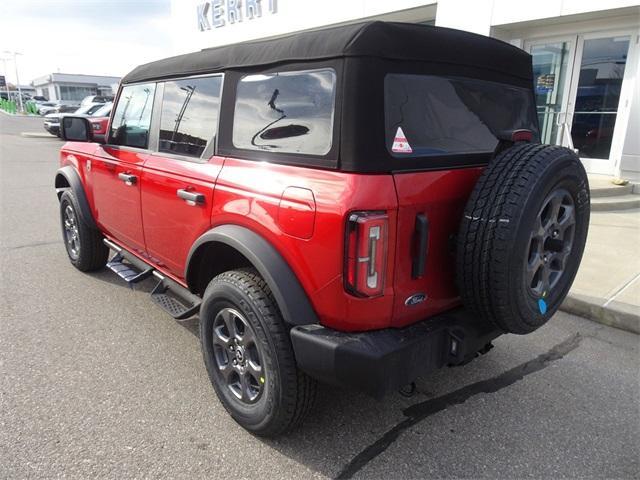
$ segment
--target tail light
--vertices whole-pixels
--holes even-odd
[[[345,268],[344,277],[346,290],[355,295],[369,297],[382,295],[384,287],[387,260],[388,216],[383,212],[354,212],[349,215],[346,229]]]

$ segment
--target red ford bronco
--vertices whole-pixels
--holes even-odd
[[[435,368],[464,364],[490,348],[492,340],[504,333],[526,334],[540,327],[555,313],[570,288],[582,256],[591,211],[586,173],[573,150],[540,144],[530,55],[496,39],[454,30],[399,23],[369,22],[296,34],[287,37],[208,49],[139,66],[122,80],[105,139],[95,139],[88,119],[65,116],[61,128],[65,139],[55,180],[65,244],[71,263],[82,272],[108,267],[130,284],[154,276],[158,282],[150,298],[177,320],[199,315],[202,351],[211,382],[222,404],[241,426],[259,435],[277,435],[298,424],[313,404],[317,380],[358,388],[378,397]]]

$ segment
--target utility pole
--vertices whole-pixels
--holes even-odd
[[[10,100],[10,96],[8,84],[7,73],[7,67],[6,63],[8,59],[4,57],[3,56],[0,60],[2,60],[3,64],[3,73],[5,77],[5,87],[7,95],[7,100]]]
[[[18,72],[17,61],[17,55],[22,55],[21,53],[13,51],[5,51],[4,54],[12,54],[14,63],[16,79],[16,86],[18,93],[18,98],[19,102],[20,112],[24,113],[24,107],[22,97]]]

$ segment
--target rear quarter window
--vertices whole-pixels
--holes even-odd
[[[488,81],[423,75],[387,74],[385,78],[385,113],[386,147],[391,155],[398,158],[423,157],[477,153],[490,153],[497,147],[499,132],[517,129],[528,129],[537,134],[533,96],[531,90]]]
[[[232,140],[235,147],[240,149],[325,156],[332,148],[336,75],[334,69],[319,69],[317,70],[250,75],[241,78],[237,87]]]

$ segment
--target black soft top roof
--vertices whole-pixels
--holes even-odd
[[[139,66],[123,78],[122,84],[180,76],[203,74],[233,69],[272,65],[281,63],[349,57],[373,57],[385,59],[472,66],[527,80],[531,78],[531,56],[520,49],[499,40],[459,30],[406,23],[370,21],[287,35],[283,37],[205,49],[198,52],[172,57]]]

